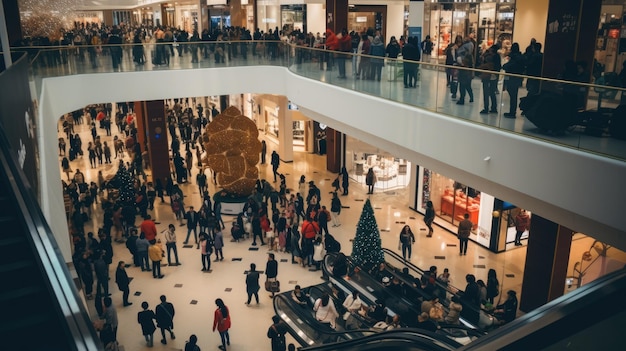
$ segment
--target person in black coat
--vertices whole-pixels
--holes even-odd
[[[266,157],[267,147],[266,142],[267,141],[263,140],[261,142],[261,164],[265,164],[266,162]]]
[[[518,302],[515,291],[509,290],[507,293],[507,300],[503,304],[497,305],[495,311],[494,309],[494,314],[501,324],[510,322],[514,320],[517,312]]]
[[[82,281],[86,297],[89,300],[93,298],[92,294],[93,292],[93,270],[90,261],[90,256],[88,251],[83,250],[75,254],[75,263],[77,270],[77,272]]]
[[[278,272],[278,262],[275,258],[275,256],[273,253],[269,253],[268,256],[268,260],[266,264],[266,268],[265,273],[268,281],[276,281],[277,276]],[[273,297],[275,293],[273,290],[271,296]]]
[[[173,323],[173,319],[175,314],[174,305],[166,301],[166,296],[161,294],[160,299],[161,303],[156,307],[156,317],[157,325],[161,331],[162,337],[161,344],[167,344],[165,336],[165,329],[169,332],[172,340],[176,339],[173,330],[174,326]]]
[[[526,67],[526,60],[520,51],[518,43],[512,43],[511,50],[509,56],[509,61],[501,67],[508,73],[517,74],[524,74]],[[518,104],[518,91],[522,84],[523,78],[519,77],[509,76],[506,82],[506,89],[510,97],[509,113],[504,113],[504,117],[509,118],[515,118]]]
[[[417,84],[417,77],[418,65],[417,61],[420,61],[421,56],[420,51],[416,44],[417,38],[415,37],[409,37],[407,43],[403,46],[402,51],[404,71],[404,88],[415,88]]]
[[[124,307],[132,305],[132,303],[128,302],[129,292],[129,288],[130,280],[125,270],[125,261],[119,261],[118,266],[116,270],[116,282],[118,286],[119,290],[123,292],[123,305]]]
[[[95,260],[93,264],[94,264],[94,270],[96,274],[97,282],[97,288],[96,290],[98,295],[105,296],[110,296],[109,292],[108,279],[108,266],[103,259],[104,253],[103,251]]]
[[[256,269],[256,265],[252,262],[250,265],[250,271],[246,275],[246,290],[248,297],[246,304],[249,306],[252,296],[254,295],[257,305],[259,302],[258,292],[260,288],[259,281],[259,273]]]
[[[137,233],[137,229],[133,227],[130,231],[130,235],[127,240],[126,242],[126,246],[133,257],[133,263],[135,267],[137,267],[141,266],[140,258],[137,254],[137,248],[136,243],[138,238]]]
[[[467,284],[464,292],[461,298],[463,305],[463,309],[461,315],[466,318],[471,322],[477,323],[479,318],[480,303],[480,289],[473,274],[466,275],[466,280]]]
[[[192,231],[193,231],[195,240],[195,243],[198,244],[197,225],[198,225],[199,217],[198,213],[195,211],[193,206],[189,206],[189,211],[185,214],[185,218],[187,222],[187,228],[188,230],[186,238],[184,242],[185,245],[188,244],[189,238]]]
[[[148,348],[153,346],[153,335],[156,328],[154,324],[154,320],[156,319],[156,315],[152,310],[148,310],[149,304],[144,301],[141,305],[144,310],[138,313],[138,322],[141,326],[142,330],[142,334],[143,334],[146,340]]]
[[[342,167],[341,172],[342,180],[342,184],[343,194],[341,195],[348,195],[349,182],[349,178],[348,173],[345,167]]]
[[[274,178],[274,182],[278,181],[277,180],[278,170],[280,163],[280,158],[277,152],[274,150],[271,155],[271,162],[273,173]]]
[[[268,330],[267,335],[271,340],[271,351],[286,351],[286,341],[285,339],[286,329],[279,316],[274,315],[272,318],[273,323]]]

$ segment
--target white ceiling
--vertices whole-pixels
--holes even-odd
[[[148,6],[161,3],[171,3],[179,5],[184,5],[197,4],[199,1],[189,0],[173,0],[169,1],[161,0],[76,0],[76,4],[75,8],[79,10],[95,10],[118,9],[131,9]]]

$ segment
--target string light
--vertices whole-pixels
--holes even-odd
[[[53,37],[58,35],[61,28],[67,29],[71,27],[74,19],[73,11],[78,5],[76,0],[18,0],[22,30],[24,37]]]

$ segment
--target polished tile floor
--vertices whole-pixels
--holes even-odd
[[[233,217],[223,216],[226,223],[224,255],[226,260],[212,263],[212,273],[202,273],[199,249],[181,247],[187,232],[185,227],[179,227],[167,202],[156,201],[154,210],[149,212],[156,221],[159,232],[165,230],[170,223],[176,223],[179,256],[182,266],[162,267],[163,279],[153,279],[151,274],[133,266],[127,269],[129,276],[133,278],[131,285],[131,307],[122,307],[121,294],[111,278],[110,289],[119,317],[118,341],[127,350],[147,350],[137,318],[142,301],[147,301],[153,310],[163,293],[176,307],[175,325],[176,339],[161,346],[159,331],[155,333],[155,349],[181,350],[190,334],[197,334],[202,350],[218,349],[219,334],[211,332],[216,298],[222,298],[232,313],[231,350],[270,350],[270,344],[266,334],[274,311],[271,297],[264,291],[260,292],[260,304],[247,307],[244,303],[246,299],[244,272],[253,262],[263,271],[267,256],[267,246],[263,246],[257,251],[249,251],[251,241],[231,242],[229,231]],[[464,289],[464,276],[469,273],[476,275],[477,279],[485,280],[489,268],[496,269],[503,290],[514,289],[520,294],[526,254],[525,246],[514,248],[498,255],[470,241],[467,256],[458,256],[457,247],[448,247],[447,244],[457,244],[456,235],[436,225],[433,238],[427,238],[421,215],[408,208],[408,190],[404,189],[384,192],[378,189],[373,195],[367,195],[365,186],[352,181],[349,195],[341,198],[343,205],[348,207],[341,212],[341,227],[331,228],[331,232],[341,243],[343,252],[350,254],[355,230],[365,198],[371,199],[381,234],[382,246],[396,251],[402,222],[406,222],[416,234],[416,243],[411,261],[423,269],[435,264],[441,270],[449,267],[453,285]],[[322,191],[321,204],[330,206],[331,181],[336,175],[325,170],[325,156],[294,151],[294,163],[281,163],[279,171],[287,175],[288,188],[296,189],[300,175],[316,182]],[[283,291],[292,290],[295,285],[307,286],[321,283],[320,272],[312,272],[290,263],[290,255],[277,252],[277,258],[280,262],[278,276]],[[72,161],[72,168],[81,170],[89,181],[96,181],[98,171],[102,170],[105,177],[116,172],[117,166],[104,165],[91,169],[87,155]],[[197,187],[192,183],[180,185],[185,195],[185,204],[199,208],[201,202]],[[110,276],[114,277],[114,264],[121,260],[131,264],[132,259],[124,244],[113,243],[114,255]],[[102,213],[94,205],[92,220],[86,224],[86,231],[96,231],[102,222]],[[83,124],[75,126],[76,132],[80,133],[85,150],[91,135],[87,126]],[[261,178],[271,179],[271,166],[259,165]],[[103,129],[97,129],[103,141],[111,142],[114,136],[106,136]],[[581,253],[590,246],[587,241],[578,249],[574,240],[573,249]],[[278,146],[268,140],[268,153]],[[216,187],[210,183],[209,192],[215,193]],[[194,168],[191,180],[195,178],[198,170]],[[93,302],[88,300],[89,307],[93,312]],[[113,135],[117,135],[117,128],[113,126]],[[445,259],[434,259],[443,255]],[[476,269],[474,265],[486,267]],[[581,255],[572,253],[573,258]]]

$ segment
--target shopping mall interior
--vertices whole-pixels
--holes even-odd
[[[150,349],[137,318],[144,300],[154,310],[162,294],[175,306],[175,339],[154,332],[154,349],[183,350],[194,333],[202,350],[221,347],[220,334],[212,329],[217,298],[223,300],[231,316],[229,350],[273,350],[267,335],[274,315],[279,315],[288,343],[311,350],[343,350],[389,348],[410,350],[523,348],[540,341],[540,349],[558,349],[565,344],[596,338],[606,349],[616,349],[615,338],[608,337],[625,309],[599,313],[576,327],[574,322],[624,292],[625,231],[618,208],[625,174],[626,143],[609,124],[599,136],[590,133],[590,120],[557,131],[545,129],[523,109],[511,118],[505,115],[512,99],[506,87],[513,74],[494,74],[497,112],[483,114],[483,82],[478,74],[469,83],[476,100],[462,104],[450,91],[444,52],[455,33],[475,33],[480,45],[517,41],[516,27],[527,22],[535,1],[481,3],[428,1],[422,6],[423,33],[432,33],[435,50],[430,62],[419,64],[415,89],[407,88],[402,76],[408,62],[387,59],[381,67],[381,79],[358,79],[361,55],[340,54],[287,42],[259,44],[251,42],[163,45],[148,41],[122,47],[120,62],[115,62],[113,46],[103,45],[99,51],[75,47],[12,49],[0,75],[2,201],[8,213],[0,219],[16,235],[0,239],[5,254],[0,271],[10,283],[0,291],[0,297],[19,318],[0,329],[13,350],[99,350],[103,315],[96,295],[81,276],[76,257],[82,233],[96,233],[110,227],[104,206],[119,201],[120,189],[105,184],[119,178],[120,161],[135,170],[138,154],[145,175],[137,175],[138,187],[170,177],[181,190],[185,209],[204,206],[196,176],[205,174],[213,201],[225,193],[227,171],[213,179],[211,148],[219,144],[208,136],[226,112],[243,116],[250,136],[266,145],[266,163],[259,163],[258,148],[248,157],[252,174],[278,190],[270,161],[272,152],[277,151],[287,194],[299,193],[301,177],[319,187],[319,203],[330,209],[335,180],[347,179],[348,195],[339,190],[340,214],[329,230],[346,256],[355,255],[365,210],[371,203],[382,250],[390,272],[387,281],[365,273],[349,258],[349,273],[337,277],[332,271],[337,255],[329,253],[319,270],[293,263],[291,252],[252,243],[251,237],[235,241],[230,232],[244,203],[221,202],[224,225],[223,261],[211,255],[210,270],[202,270],[201,251],[188,236],[186,220],[177,219],[168,194],[147,211],[162,243],[170,223],[176,230],[179,266],[163,255],[160,280],[136,265],[123,237],[105,232],[113,250],[107,286],[117,315],[116,345],[121,351]],[[237,2],[237,15],[218,4],[160,3],[134,7],[98,8],[86,1],[74,14],[85,22],[117,25],[126,22],[149,26],[157,21],[184,28],[236,25],[250,14],[289,29],[303,29],[312,18],[329,14],[320,4],[280,5]],[[619,74],[624,55],[619,48],[623,3],[603,0],[601,8],[579,0],[579,8],[600,12],[593,50],[577,49],[573,57],[592,57],[605,71],[590,83],[565,82],[553,74],[555,42],[548,17],[543,26],[545,74],[539,79],[544,90],[566,91],[571,85],[585,96],[579,114],[603,108],[619,117],[623,88],[604,85],[611,73]],[[463,297],[468,274],[486,283],[491,269],[500,281],[494,302],[480,301],[474,318],[465,302],[460,327],[447,325],[442,318],[436,333],[424,332],[417,318],[425,287],[414,287],[420,299],[406,298],[409,281],[402,268],[419,278],[433,266],[450,274],[445,284],[437,280],[441,309],[448,315],[453,297]],[[386,300],[389,318],[398,316],[406,334],[393,335],[364,317],[352,332],[343,317],[343,298],[356,290],[362,295],[363,305],[373,310],[377,300]],[[410,10],[411,4],[350,5],[344,19],[351,29],[374,28],[391,31],[389,20]],[[276,256],[281,291],[274,296],[261,285],[258,303],[247,304],[246,278],[252,262],[260,269],[262,282],[270,253]],[[185,182],[177,180],[172,139],[186,140],[184,129],[175,127],[185,117],[198,140],[179,146],[189,173]],[[328,331],[312,308],[321,291],[329,292],[338,312],[338,326]],[[515,320],[501,326],[493,306],[506,303],[510,290],[516,295]],[[116,285],[116,265],[123,260],[130,283],[129,305]],[[467,253],[459,255],[458,231],[465,214],[471,223]],[[45,327],[52,338],[47,348],[39,341],[24,339],[24,330]],[[111,163],[90,157],[90,143],[111,145]],[[404,261],[400,233],[408,225],[415,236],[411,254]],[[307,292],[305,312],[293,304],[291,294],[297,284]],[[385,284],[396,276],[405,287],[403,298],[393,295]],[[87,205],[82,199],[90,193],[82,181],[102,188]],[[429,201],[435,210],[432,237],[425,220]],[[408,13],[396,31],[411,33],[411,17]],[[582,20],[574,28],[583,42],[589,24]],[[524,79],[517,98],[533,99]],[[7,20],[0,38],[7,41],[12,22]],[[368,192],[368,172],[376,175],[372,193]],[[144,63],[134,61],[136,48],[141,48]],[[165,65],[159,62],[160,52],[171,52]],[[562,1],[551,0],[548,8],[562,6]],[[143,221],[139,205],[135,225]],[[83,147],[72,148],[77,135]],[[555,112],[568,110],[557,104]],[[113,122],[109,133],[105,121]]]

